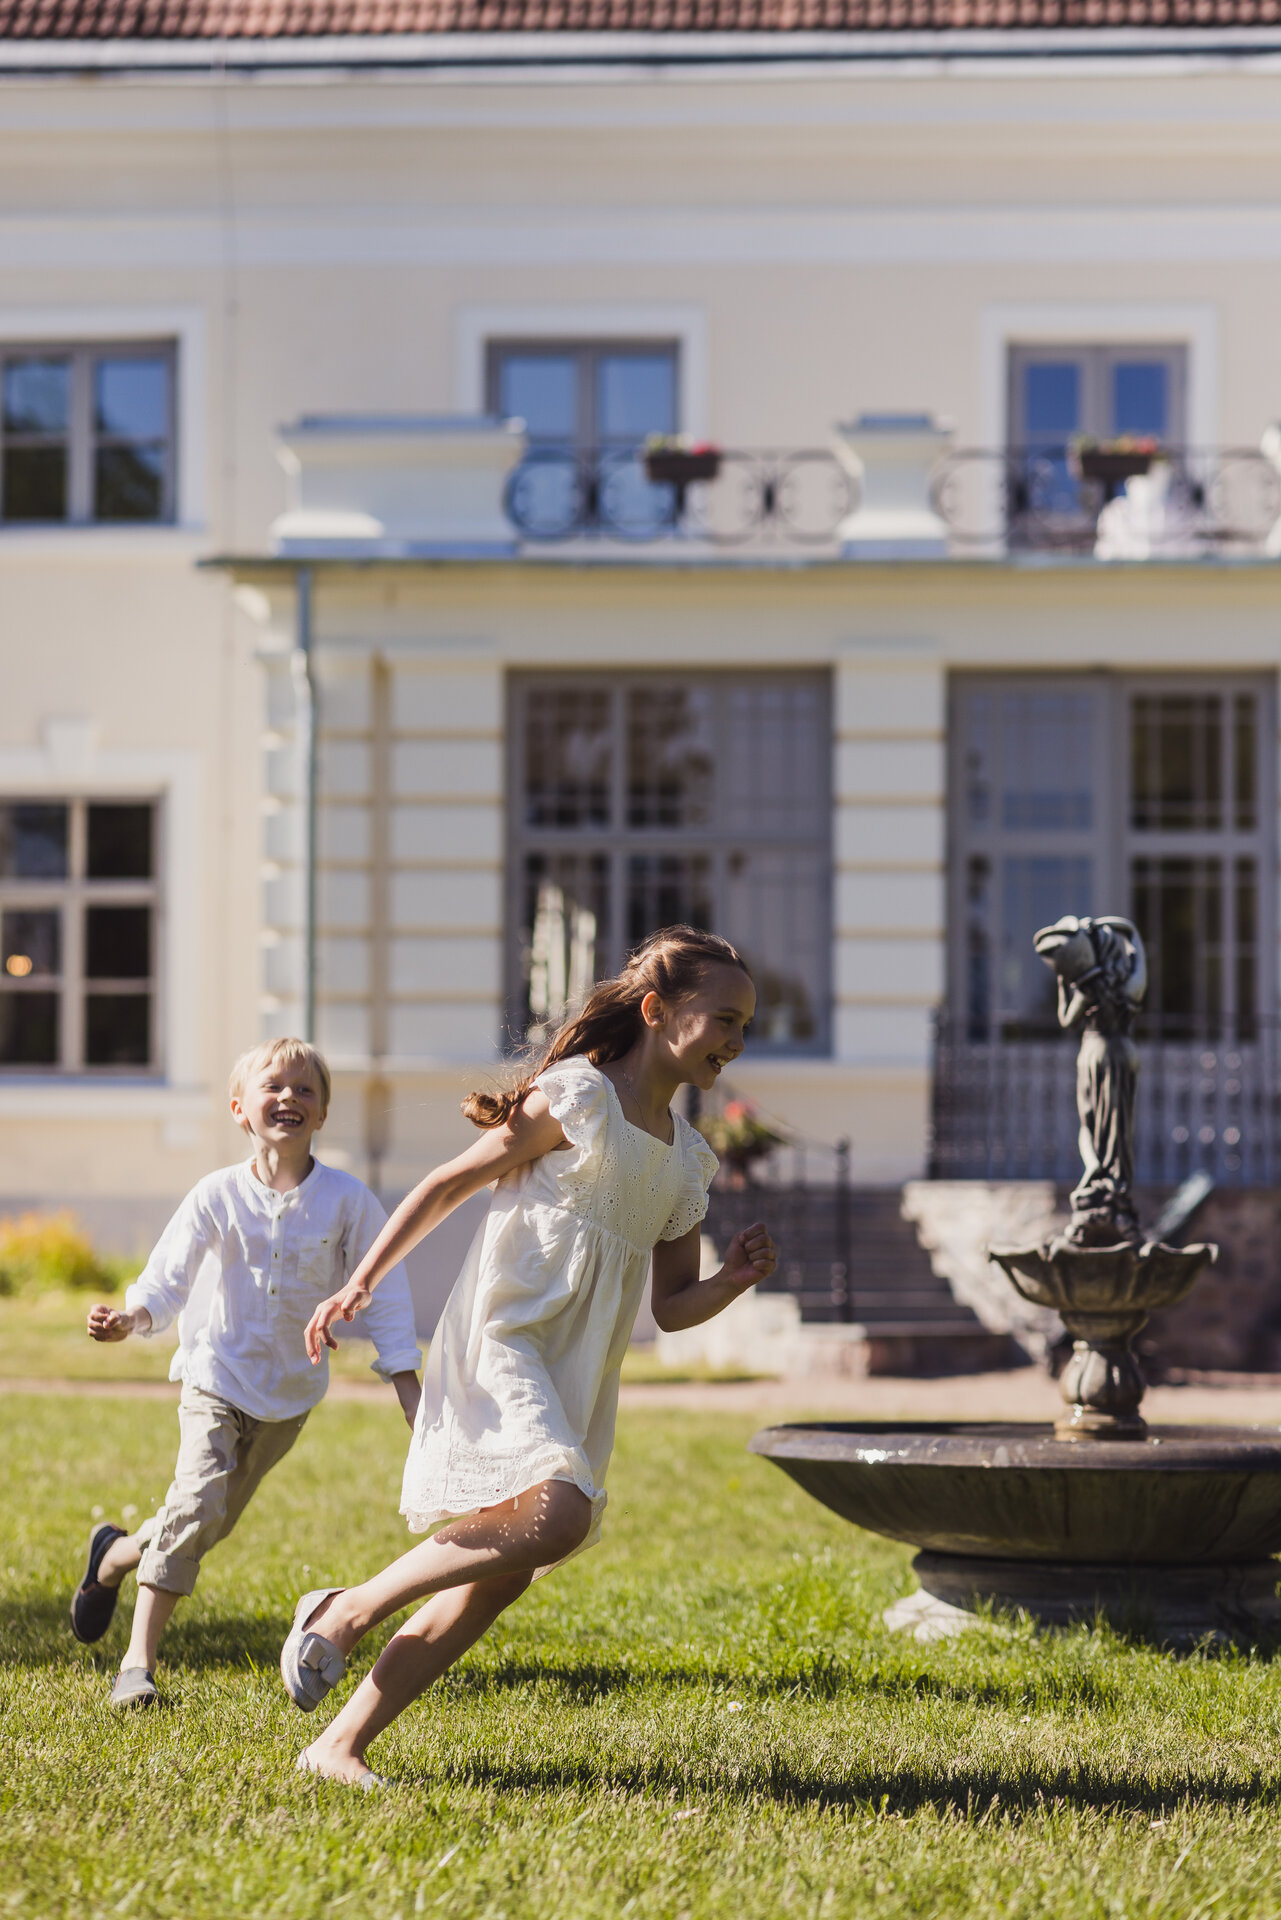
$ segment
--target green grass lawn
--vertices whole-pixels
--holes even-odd
[[[456,1672],[386,1735],[370,1756],[395,1784],[377,1797],[296,1778],[291,1767],[311,1728],[281,1690],[276,1657],[297,1591],[369,1571],[405,1544],[396,1506],[405,1435],[394,1408],[349,1403],[324,1406],[175,1619],[162,1672],[165,1710],[121,1720],[106,1709],[106,1683],[124,1642],[121,1621],[95,1651],[71,1641],[64,1613],[93,1512],[147,1511],[164,1490],[177,1436],[174,1409],[154,1402],[0,1395],[5,1483],[0,1543],[0,1911],[35,1916],[403,1916],[775,1920],[782,1916],[1099,1916],[1101,1920],[1273,1920],[1281,1910],[1281,1693],[1266,1655],[1174,1656],[1083,1629],[1058,1636],[982,1629],[959,1642],[924,1648],[885,1633],[880,1610],[912,1584],[907,1551],[848,1529],[743,1448],[750,1425],[724,1415],[624,1414],[604,1544],[539,1584]]]
[[[86,1334],[86,1315],[97,1296],[92,1293],[51,1290],[42,1294],[0,1299],[0,1380],[64,1379],[87,1382],[165,1382],[177,1337],[176,1327],[151,1339],[131,1338],[121,1343],[93,1343]],[[721,1382],[750,1379],[754,1376],[737,1370],[712,1370],[703,1365],[675,1370],[659,1363],[650,1347],[632,1348],[624,1361],[623,1378],[633,1383]],[[369,1381],[372,1347],[366,1339],[345,1338],[330,1363],[332,1377]]]

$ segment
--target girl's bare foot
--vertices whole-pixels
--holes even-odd
[[[322,1738],[303,1751],[296,1764],[296,1770],[300,1773],[313,1775],[369,1790],[387,1785],[386,1780],[367,1766],[363,1759],[347,1751],[327,1749]]]

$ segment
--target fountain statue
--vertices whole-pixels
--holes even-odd
[[[1141,1622],[1174,1644],[1195,1642],[1209,1632],[1246,1639],[1281,1629],[1281,1456],[1281,1432],[1267,1427],[1148,1427],[1139,1410],[1146,1385],[1131,1344],[1153,1310],[1180,1301],[1218,1251],[1210,1245],[1175,1247],[1142,1240],[1133,1191],[1138,1056],[1132,1032],[1148,978],[1143,941],[1128,919],[1066,916],[1035,935],[1036,952],[1057,973],[1059,1025],[1080,1035],[1076,1088],[1084,1175],[1072,1194],[1068,1227],[1042,1246],[989,1251],[1025,1298],[1058,1311],[1075,1344],[1060,1384],[1064,1405],[1055,1423],[818,1423],[768,1428],[754,1437],[750,1449],[773,1460],[819,1500],[858,1525],[915,1545],[920,1591],[890,1610],[887,1621],[927,1637],[973,1625],[976,1607],[1018,1608],[1049,1625],[1100,1615]]]
[[[1138,1054],[1131,1032],[1147,983],[1146,957],[1139,931],[1126,919],[1065,917],[1034,935],[1036,953],[1057,973],[1059,1025],[1081,1035],[1077,1067],[1077,1096],[1083,1176],[1071,1196],[1071,1218],[1064,1233],[1041,1248],[991,1250],[991,1255],[1026,1299],[1056,1309],[1074,1340],[1073,1354],[1060,1380],[1065,1409],[1055,1425],[1062,1436],[1103,1438],[1141,1433],[1145,1424],[1138,1410],[1145,1386],[1131,1343],[1153,1310],[1180,1301],[1218,1250],[1203,1245],[1182,1249],[1141,1242],[1132,1194]]]

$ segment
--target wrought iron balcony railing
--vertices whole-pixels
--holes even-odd
[[[1249,1037],[1154,1038],[1141,1018],[1135,1035],[1140,1055],[1136,1133],[1136,1179],[1144,1186],[1175,1186],[1201,1168],[1225,1186],[1274,1184],[1281,1166],[1281,1091],[1278,1087],[1278,1030],[1275,1022],[1256,1022]],[[1073,1185],[1080,1175],[1075,1092],[1076,1044],[1068,1035],[1048,1034],[1044,1039],[970,1040],[963,1027],[942,1016],[936,1026],[931,1175],[938,1178],[1049,1179]]]
[[[934,469],[931,491],[935,509],[947,527],[950,547],[957,552],[1015,550],[1095,554],[1098,558],[1204,557],[1262,552],[1281,515],[1281,482],[1276,465],[1258,449],[1163,449],[1142,472],[1143,461],[1102,453],[1081,472],[1066,448],[951,451]]]
[[[1281,477],[1273,460],[1257,449],[1162,449],[1146,474],[1081,475],[1065,448],[951,450],[932,468],[928,502],[939,522],[940,548],[958,557],[1035,552],[1093,555],[1101,559],[1241,557],[1269,552],[1281,541]],[[503,501],[507,518],[522,540],[534,548],[581,540],[641,545],[678,541],[715,548],[839,552],[863,492],[856,470],[828,449],[718,451],[712,478],[651,479],[644,447],[533,446],[510,474]]]
[[[806,547],[833,547],[841,523],[856,504],[856,484],[832,453],[823,449],[788,451],[720,451],[715,478],[689,481],[651,480],[643,447],[585,448],[534,446],[509,478],[505,499],[506,513],[519,534],[532,544],[556,543],[585,538],[642,543],[680,538],[726,548],[769,543]]]

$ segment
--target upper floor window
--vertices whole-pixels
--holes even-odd
[[[1181,451],[1186,439],[1187,349],[1180,345],[1111,345],[1015,346],[1010,349],[1008,411],[1014,533],[1035,544],[1038,538],[1062,542],[1078,530],[1082,542],[1092,543],[1098,510],[1124,480],[1083,476],[1073,445],[1084,439],[1103,444],[1129,439]]]
[[[523,419],[531,452],[514,479],[511,502],[518,526],[534,536],[552,537],[599,528],[646,533],[671,518],[671,488],[649,482],[640,453],[648,436],[675,433],[680,423],[679,361],[676,343],[613,341],[495,341],[488,346],[488,409],[504,418]]]
[[[752,1047],[777,1051],[819,1051],[827,1044],[830,934],[830,722],[828,681],[821,673],[759,673],[733,677],[713,674],[549,675],[516,680],[512,715],[513,805],[509,895],[512,1025],[538,1038],[603,975],[620,969],[629,950],[662,925],[683,921],[721,933],[742,950],[754,969],[758,999]]]
[[[147,1069],[155,1064],[154,1016],[157,922],[156,805],[154,801],[40,798],[0,801],[0,1069],[19,1070]]]
[[[13,346],[0,349],[0,521],[6,524],[123,524],[172,521],[175,508],[174,353],[171,344],[128,344],[101,346]]]
[[[510,342],[489,344],[489,409],[505,418],[523,418],[531,443],[590,448],[635,448],[651,434],[675,432],[678,424],[678,349],[674,343],[592,342]]]

